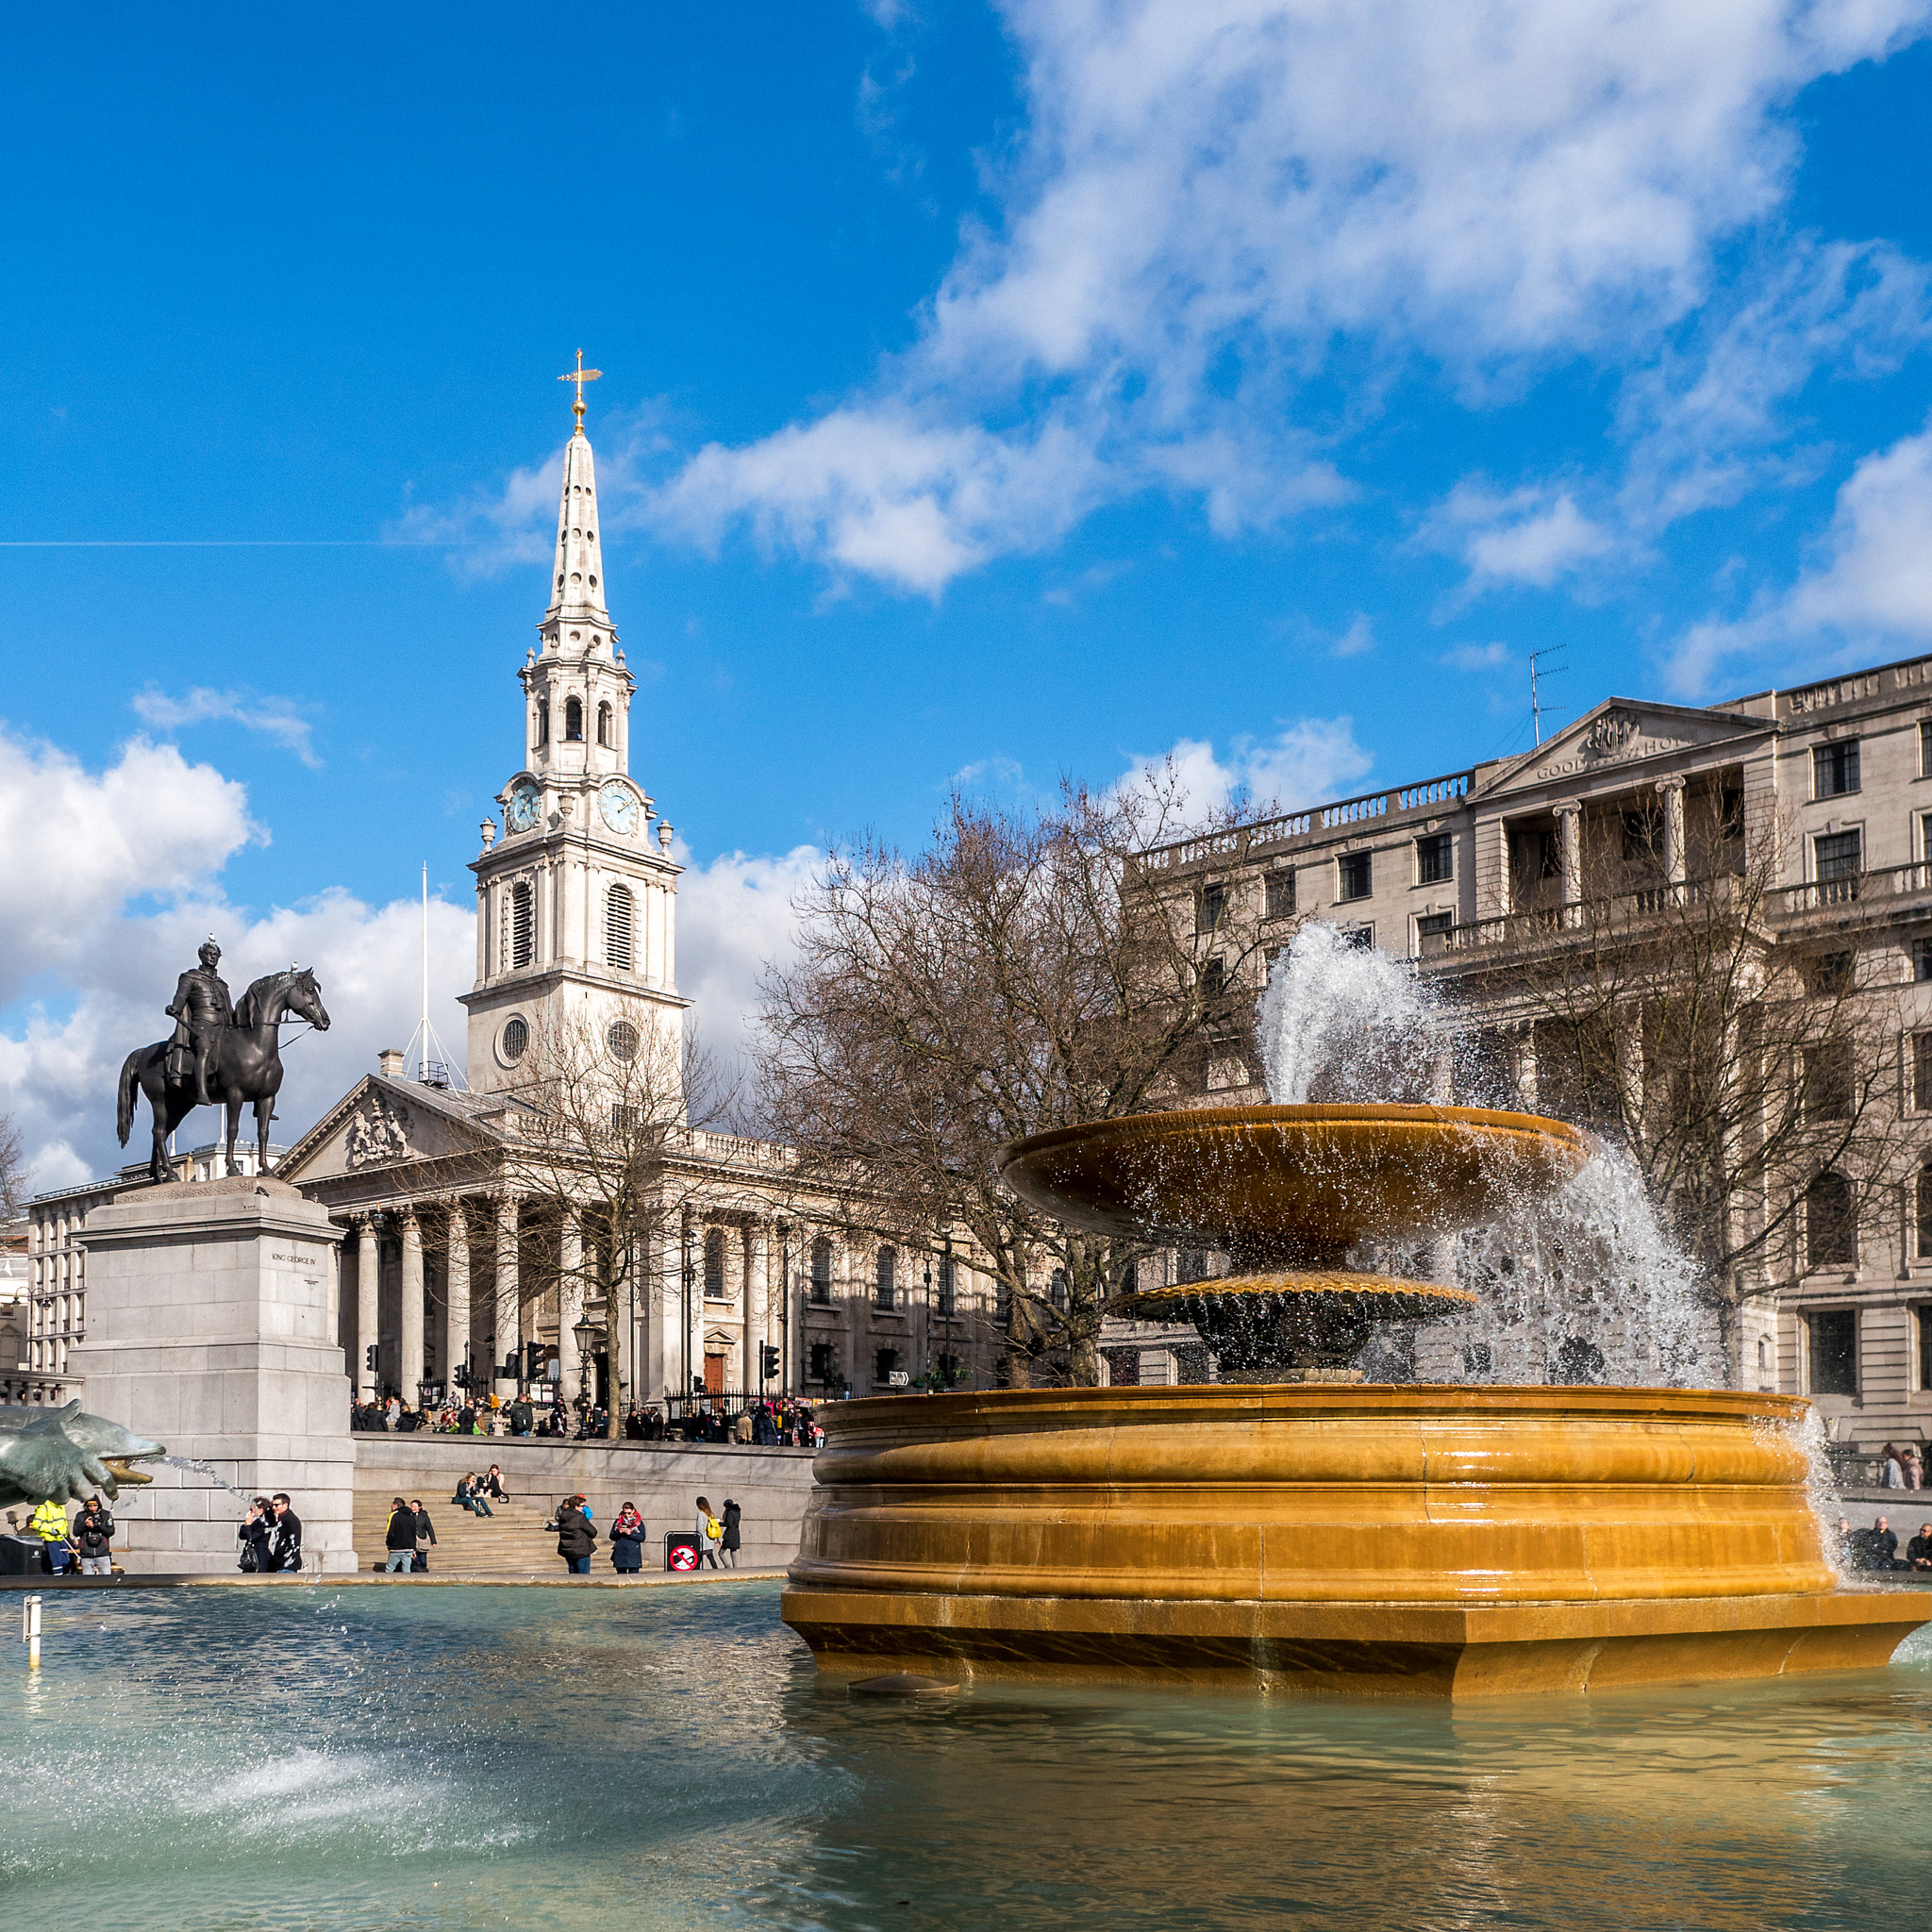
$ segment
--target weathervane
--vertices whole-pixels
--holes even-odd
[[[558,380],[575,383],[576,387],[576,394],[573,407],[578,429],[581,429],[585,411],[582,390],[583,383],[599,379],[602,372],[596,369],[584,369],[583,364],[583,353],[580,347],[576,354],[577,368],[559,376]]]

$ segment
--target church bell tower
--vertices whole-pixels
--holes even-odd
[[[477,1093],[515,1087],[531,1072],[527,1058],[538,1040],[564,1033],[628,1059],[639,1049],[641,1027],[655,1024],[675,1069],[683,1007],[675,974],[675,865],[670,855],[671,824],[653,821],[653,802],[629,774],[629,711],[635,689],[607,606],[593,455],[583,426],[582,383],[596,377],[579,359],[575,429],[566,447],[550,601],[519,676],[524,695],[524,762],[497,796],[503,819],[483,822],[483,850],[472,863],[477,890],[477,978],[468,995],[468,1084]]]

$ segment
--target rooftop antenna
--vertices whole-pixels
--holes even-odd
[[[1541,660],[1558,655],[1568,648],[1565,642],[1529,654],[1529,660],[1534,736],[1539,748],[1542,741],[1541,721],[1545,708],[1559,709],[1563,708],[1545,708],[1541,697],[1541,679],[1563,675],[1565,666],[1545,672],[1541,669]]]
[[[467,1091],[467,1083],[437,1034],[430,1020],[429,979],[428,908],[426,861],[422,867],[421,959],[421,1016],[405,1055],[405,1065],[415,1062],[419,1083],[432,1088],[448,1089],[454,1084],[459,1091]]]

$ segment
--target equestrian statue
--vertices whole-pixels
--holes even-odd
[[[330,1025],[312,970],[295,967],[257,979],[235,1003],[218,971],[221,950],[211,935],[199,949],[199,966],[180,974],[175,998],[164,1010],[176,1022],[173,1038],[135,1051],[125,1061],[119,1080],[117,1126],[121,1144],[127,1144],[134,1119],[137,1091],[146,1094],[152,1112],[153,1144],[149,1174],[155,1183],[176,1178],[167,1154],[167,1139],[197,1106],[226,1107],[225,1172],[237,1175],[236,1146],[242,1105],[254,1102],[260,1172],[266,1173],[274,1100],[283,1079],[277,1028],[290,1013],[324,1031]]]

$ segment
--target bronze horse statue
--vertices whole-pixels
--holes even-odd
[[[278,1026],[291,1012],[324,1032],[330,1024],[312,969],[292,968],[257,979],[234,1008],[234,1024],[224,1030],[210,1084],[226,1111],[226,1172],[237,1174],[236,1145],[243,1103],[254,1102],[260,1172],[267,1173],[270,1128],[283,1071],[278,1049]],[[175,1177],[165,1151],[168,1138],[198,1103],[193,1067],[187,1068],[185,1079],[170,1079],[166,1067],[171,1041],[163,1041],[131,1053],[123,1066],[119,1083],[117,1124],[121,1145],[126,1145],[134,1120],[137,1090],[147,1096],[154,1120],[150,1179],[158,1183]]]

